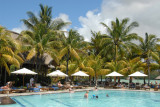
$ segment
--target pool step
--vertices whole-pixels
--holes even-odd
[[[29,107],[34,107],[36,106],[29,101],[24,98],[17,98],[16,97],[12,98],[12,99],[18,103],[16,104],[18,104],[22,107],[26,107],[31,106]]]
[[[0,97],[0,105],[7,105],[12,104],[16,104],[16,102],[9,97]]]

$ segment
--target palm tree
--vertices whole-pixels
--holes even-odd
[[[102,44],[103,40],[102,42],[103,36],[101,33],[102,32],[95,32],[91,31],[92,34],[91,41],[87,49],[91,50],[89,51],[92,52],[96,55],[99,55],[103,47],[102,48]]]
[[[141,38],[140,40],[140,44],[139,47],[142,53],[141,54],[142,58],[145,58],[145,61],[147,65],[148,71],[148,85],[150,82],[150,68],[152,56],[154,53],[155,51],[156,53],[158,48],[159,50],[160,45],[158,44],[157,44],[160,40],[160,39],[156,37],[157,36],[150,34],[149,36],[146,32],[145,37],[145,39]]]
[[[116,21],[112,21],[111,24],[111,28],[107,25],[105,23],[101,22],[102,25],[107,28],[108,34],[106,34],[105,38],[106,42],[104,46],[106,51],[113,51],[114,49],[114,61],[116,62],[118,57],[118,53],[121,53],[121,56],[122,58],[125,52],[131,53],[131,51],[129,47],[130,46],[134,46],[134,44],[130,41],[139,39],[139,36],[135,33],[130,33],[130,32],[133,28],[138,27],[138,23],[137,22],[133,22],[127,26],[127,25],[129,21],[129,19],[127,18],[124,19],[120,22],[118,18],[116,18]]]
[[[29,19],[24,19],[22,20],[24,24],[28,27],[29,30],[25,31],[24,31],[21,33],[22,35],[20,38],[26,46],[29,51],[29,53],[27,57],[27,60],[29,60],[33,58],[34,55],[36,59],[36,70],[37,72],[38,59],[42,59],[44,53],[47,53],[52,56],[57,63],[58,63],[57,53],[58,55],[58,53],[56,49],[55,48],[55,46],[57,46],[56,48],[60,48],[60,43],[58,43],[57,39],[59,34],[58,34],[62,28],[63,27],[66,25],[70,24],[70,23],[62,21],[61,19],[57,19],[53,21],[52,18],[52,7],[44,6],[41,3],[40,6],[41,9],[38,18],[34,13],[30,12],[27,12]],[[40,65],[39,68],[40,70]]]
[[[68,34],[68,38],[67,36],[66,39],[64,39],[63,43],[65,47],[60,51],[59,59],[60,59],[64,58],[62,57],[66,55],[67,59],[66,63],[67,61],[66,70],[66,74],[68,74],[68,66],[70,57],[74,57],[75,59],[80,60],[80,55],[79,57],[78,52],[81,53],[83,53],[82,48],[87,44],[84,42],[84,38],[80,35],[79,34],[77,31],[71,29]]]
[[[10,64],[14,65],[18,68],[19,68],[21,63],[23,63],[23,61],[21,57],[17,55],[16,50],[17,52],[16,48],[17,49],[16,45],[15,40],[12,39],[9,32],[2,27],[0,27],[0,62],[1,68],[4,67],[5,67],[6,71],[7,69],[8,74],[10,74],[10,70],[8,66],[8,64]]]
[[[106,75],[109,71],[109,69],[104,69],[104,60],[102,59],[101,58],[99,55],[95,56],[96,55],[92,54],[89,56],[88,57],[85,61],[84,64],[85,66],[84,71],[88,72],[88,73],[91,77],[95,77],[95,85],[97,86],[98,75],[99,76]]]

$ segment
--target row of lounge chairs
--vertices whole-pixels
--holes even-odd
[[[132,83],[121,83],[119,84],[117,83],[112,82],[107,84],[103,87],[108,88],[117,88],[115,89],[120,88],[124,88],[133,89],[142,90],[140,89],[149,90],[152,88],[156,91],[158,91],[159,88],[160,90],[160,86],[158,85],[154,86],[154,88],[149,86],[146,84],[134,83],[136,84]]]
[[[30,87],[28,84],[26,89],[22,88],[10,87],[12,88],[6,89],[0,89],[0,93],[8,94],[11,93],[17,93],[28,92],[26,91],[30,92],[34,92],[47,91],[52,91],[55,90],[53,91],[59,90],[63,90],[71,88],[72,89],[81,89],[86,87],[75,85],[73,85],[73,86],[69,84],[64,85],[61,87],[55,86],[57,85],[47,86],[41,86],[40,84],[36,84],[35,87]]]

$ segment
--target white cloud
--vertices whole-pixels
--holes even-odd
[[[21,33],[21,31],[26,30],[28,29],[26,27],[23,23],[20,27],[14,28],[10,31],[13,31],[19,33]]]
[[[140,26],[134,30],[132,31],[138,33],[139,35],[144,36],[145,32],[147,32],[153,34],[160,35],[160,16],[159,12],[160,8],[160,1],[158,0],[103,0],[101,8],[101,12],[97,13],[93,11],[89,11],[87,12],[85,17],[80,16],[79,19],[80,22],[82,27],[78,29],[79,33],[83,35],[85,35],[84,36],[86,40],[90,40],[91,36],[90,30],[105,32],[105,30],[102,25],[98,24],[101,22],[105,22],[103,23],[109,24],[110,21],[115,19],[117,16],[120,20],[121,19],[128,17],[132,20],[130,21],[136,21],[138,22]]]
[[[13,27],[12,31],[19,33],[24,30],[27,30],[27,28],[23,23],[20,27],[14,28]],[[68,15],[63,13],[59,14],[59,16],[57,18],[61,18],[64,22],[71,22]],[[69,29],[69,26],[66,26],[61,30],[66,31]],[[54,21],[56,18],[53,19]]]
[[[71,22],[68,15],[63,13],[60,13],[58,18],[60,18],[65,22]],[[68,26],[70,25],[66,26],[61,30],[66,31],[68,30],[70,26]]]
[[[59,15],[59,19],[60,18],[65,22],[71,22],[68,15],[63,13],[60,13]]]
[[[63,13],[60,13],[58,17],[57,18],[61,18],[64,22],[71,22],[68,15]],[[68,30],[70,27],[70,25],[64,27],[63,26],[62,31],[68,31]],[[67,32],[66,34],[65,32],[65,36],[68,36]],[[53,20],[54,20],[54,19],[53,18]],[[55,19],[56,19],[56,18],[55,18]]]

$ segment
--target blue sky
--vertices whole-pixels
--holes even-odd
[[[81,16],[85,16],[85,15],[89,10],[93,10],[97,9],[100,10],[102,0],[2,0],[0,4],[0,14],[1,12],[0,19],[0,25],[1,25],[5,27],[10,30],[17,27],[21,26],[22,22],[19,21],[22,19],[26,19],[28,18],[26,14],[27,11],[31,11],[35,13],[38,13],[40,9],[39,6],[40,2],[41,3],[45,5],[51,6],[53,9],[53,14],[52,12],[53,17],[59,17],[57,16],[61,13],[67,14],[72,22],[72,26],[80,26],[78,19]]]
[[[139,27],[133,30],[132,32],[138,33],[140,36],[144,37],[144,36],[146,32],[150,34],[156,34],[159,38],[160,32],[160,14],[158,14],[160,10],[160,0],[1,0],[0,5],[0,25],[1,25],[12,31],[19,32],[26,29],[20,20],[23,19],[28,19],[26,12],[31,11],[38,15],[39,9],[40,11],[39,4],[41,3],[45,5],[52,6],[53,8],[52,12],[53,18],[61,17],[64,21],[71,21],[72,25],[71,26],[64,29],[65,30],[72,28],[76,29],[82,36],[84,36],[85,40],[89,41],[92,35],[91,34],[91,30],[96,32],[101,31],[101,33],[106,33],[106,29],[100,23],[100,22],[104,22],[110,26],[111,21],[116,19],[116,17],[120,19],[120,20],[127,17],[130,18],[131,22],[136,21],[139,23]]]

